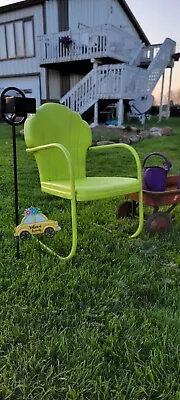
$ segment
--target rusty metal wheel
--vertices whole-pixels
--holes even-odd
[[[158,211],[160,212],[155,212],[147,219],[145,227],[146,227],[146,231],[150,234],[154,234],[156,233],[160,234],[161,233],[165,233],[171,231],[172,227],[172,220],[170,214],[166,212]]]

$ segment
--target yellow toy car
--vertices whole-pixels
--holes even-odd
[[[25,240],[30,238],[32,236],[30,235],[43,234],[50,238],[54,236],[56,232],[57,232],[61,229],[59,226],[57,221],[51,220],[50,220],[36,208],[32,207],[25,210],[25,215],[21,222],[15,229],[15,236],[19,236],[20,238]]]

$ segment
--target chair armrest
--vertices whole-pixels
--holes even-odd
[[[63,152],[67,161],[69,169],[70,181],[70,185],[73,192],[75,192],[75,185],[74,172],[72,160],[71,156],[68,150],[62,145],[58,143],[50,143],[52,144],[48,144],[40,146],[39,146],[32,148],[27,148],[26,151],[30,153],[31,151],[32,153],[36,152],[49,149],[52,148],[57,148],[62,152]]]
[[[131,146],[127,144],[123,143],[120,143],[116,144],[117,143],[113,144],[98,146],[93,146],[89,148],[90,151],[107,150],[113,149],[116,148],[124,148],[128,150],[133,156],[135,160],[137,169],[137,176],[140,181],[142,181],[142,171],[141,162],[138,154],[136,150]]]

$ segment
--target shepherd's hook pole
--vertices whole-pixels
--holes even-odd
[[[14,123],[12,126],[12,130],[13,148],[13,158],[14,176],[14,191],[15,209],[15,223],[17,227],[19,223],[19,219],[18,200],[18,185],[17,166],[17,158],[16,139],[16,129]],[[19,236],[16,236],[16,254],[18,260],[20,256],[19,240]],[[15,118],[16,117],[12,118],[15,119]]]

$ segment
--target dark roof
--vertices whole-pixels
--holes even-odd
[[[135,29],[138,33],[140,37],[140,38],[146,45],[150,45],[150,43],[147,37],[143,31],[141,27],[135,17],[131,10],[127,4],[125,0],[118,0],[120,5],[130,20]],[[23,0],[25,1],[21,1],[11,4],[10,4],[3,6],[0,7],[0,14],[11,11],[14,11],[19,9],[37,5],[40,4],[42,4],[46,1],[44,0]]]
[[[150,43],[147,37],[135,17],[125,0],[118,0],[120,5],[128,17],[134,27],[138,33],[142,42],[146,44],[146,45],[150,45]]]
[[[2,14],[11,11],[15,11],[19,9],[28,7],[37,5],[42,4],[46,1],[44,0],[23,0],[25,1],[21,1],[14,3],[5,5],[0,7],[0,14]]]

